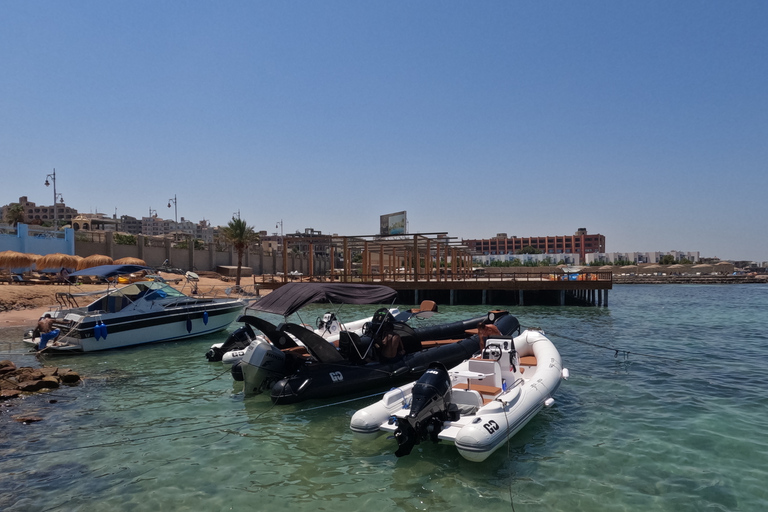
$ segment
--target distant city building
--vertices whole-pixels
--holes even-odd
[[[182,241],[189,237],[201,239],[208,243],[213,242],[214,230],[207,221],[201,221],[201,223],[197,224],[182,217],[178,223],[169,219],[162,219],[156,216],[146,216],[141,218],[141,234],[149,236],[171,236],[177,241]]]
[[[509,255],[519,255],[524,248],[531,247],[550,257],[558,260],[569,254],[578,254],[582,260],[588,254],[605,252],[606,243],[604,235],[596,234],[588,234],[586,228],[579,228],[574,235],[531,237],[509,237],[504,233],[499,233],[495,238],[462,240],[463,244],[467,246],[469,251],[477,256],[484,255],[492,256]]]
[[[92,213],[90,214],[78,214],[71,222],[72,228],[76,231],[119,231],[119,222],[116,218],[111,218],[102,213]]]
[[[516,260],[521,264],[529,264],[533,262],[540,264],[547,261],[552,265],[565,264],[571,266],[575,266],[582,265],[582,260],[580,254],[567,253],[562,254],[512,254],[490,255],[473,255],[472,259],[474,263],[487,266],[494,262],[512,262]]]
[[[142,217],[141,222],[141,233],[148,236],[163,236],[171,233],[174,222],[171,220],[166,220],[159,218],[156,216],[152,216],[148,217]]]
[[[646,264],[659,263],[664,256],[671,255],[676,261],[687,260],[696,263],[700,262],[699,252],[667,251],[669,252],[618,252],[591,254],[587,255],[584,261],[586,265],[598,263],[612,264],[618,262],[630,262],[634,264]]]
[[[119,231],[133,235],[138,235],[142,233],[142,221],[133,216],[125,215],[120,216],[120,226]]]
[[[57,219],[60,226],[68,225],[74,217],[78,215],[77,210],[67,206],[63,201],[55,206],[39,206],[35,203],[29,201],[27,196],[21,196],[18,202],[24,209],[25,222],[28,224],[42,224],[44,223],[53,225],[54,221]],[[3,221],[6,217],[7,208],[11,205],[4,205],[1,213]]]

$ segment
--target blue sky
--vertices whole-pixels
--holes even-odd
[[[608,251],[700,251],[705,258],[768,260],[768,238],[764,227],[768,186],[768,1],[600,1],[362,2],[352,1],[104,2],[0,1],[0,205],[22,197],[49,206],[54,192],[42,184],[55,167],[58,192],[78,211],[141,216],[156,208],[161,217],[174,218],[167,199],[177,195],[179,217],[225,225],[236,211],[255,229],[273,232],[280,219],[287,233],[311,227],[329,234],[360,235],[377,233],[380,214],[407,210],[410,233],[443,231],[460,238],[487,238],[501,232],[519,236],[570,235],[581,227],[606,236]]]

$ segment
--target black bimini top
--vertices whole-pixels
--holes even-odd
[[[392,301],[398,293],[390,287],[379,285],[371,285],[332,283],[288,283],[274,290],[248,307],[259,311],[288,316],[310,303],[323,302],[351,304],[373,304]]]

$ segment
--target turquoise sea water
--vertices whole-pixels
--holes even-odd
[[[0,510],[154,511],[159,510],[373,510],[658,511],[768,511],[768,342],[768,285],[618,285],[609,294],[609,308],[547,307],[511,308],[525,327],[541,327],[558,347],[572,377],[560,386],[554,407],[542,411],[508,445],[481,464],[465,461],[450,444],[423,443],[402,460],[394,457],[395,442],[382,437],[363,443],[348,430],[351,415],[376,397],[341,403],[316,401],[274,408],[267,397],[244,398],[220,363],[207,363],[203,353],[224,334],[191,341],[47,360],[88,376],[84,385],[35,396],[0,411]],[[19,341],[23,329],[0,328],[0,359],[10,358],[20,365],[36,365]],[[440,321],[471,317],[491,308],[440,306]],[[9,417],[24,411],[44,417],[41,422],[23,426]],[[342,309],[344,317],[370,314],[370,308]],[[322,307],[303,315],[310,322],[323,311]],[[590,343],[631,352],[626,356]]]

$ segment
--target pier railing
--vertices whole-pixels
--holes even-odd
[[[255,282],[270,283],[299,282],[335,282],[358,283],[417,283],[421,284],[482,283],[508,283],[523,282],[527,283],[538,282],[542,283],[589,282],[613,283],[613,274],[609,271],[602,271],[575,273],[532,272],[495,272],[486,270],[482,272],[469,272],[461,275],[441,274],[421,274],[392,272],[364,274],[355,272],[349,273],[336,272],[319,275],[308,276],[298,272],[267,274],[253,277]]]

